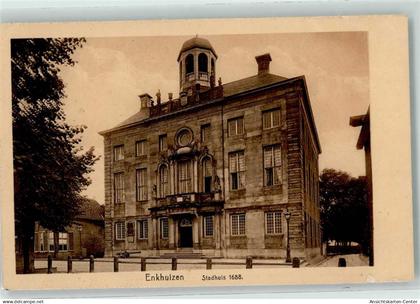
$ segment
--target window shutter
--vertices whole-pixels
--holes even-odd
[[[274,184],[280,184],[282,180],[281,167],[276,167],[274,171]]]
[[[149,221],[145,220],[143,222],[143,236],[146,240],[148,237],[148,222]]]
[[[237,154],[235,153],[231,153],[229,156],[229,168],[231,173],[236,172],[237,172]]]
[[[272,167],[272,148],[270,147],[265,147],[264,150],[264,168],[268,168]]]
[[[236,134],[236,121],[234,120],[230,120],[228,123],[228,136],[232,136]]]
[[[263,128],[266,129],[270,128],[271,126],[271,117],[270,112],[264,112],[263,115]]]
[[[244,132],[244,123],[243,118],[238,118],[237,121],[237,134],[243,134]]]
[[[281,149],[280,145],[276,145],[275,147],[274,145],[274,162],[275,166],[280,166],[281,164]]]
[[[273,124],[272,122],[273,127],[281,126],[280,125],[280,110],[278,109],[279,110],[275,110],[272,112],[272,116]]]
[[[238,162],[239,166],[238,171],[241,171],[242,172],[246,170],[245,163],[245,159],[244,154],[243,152],[239,152],[238,155]]]

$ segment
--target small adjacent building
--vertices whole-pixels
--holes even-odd
[[[105,252],[108,257],[123,251],[140,252],[143,256],[161,255],[187,251],[208,256],[239,257],[286,257],[287,240],[290,244],[292,257],[311,258],[321,253],[318,158],[321,150],[304,75],[286,79],[270,72],[271,54],[256,56],[256,75],[223,84],[220,78],[216,81],[218,54],[207,39],[195,37],[183,43],[177,59],[179,64],[179,96],[175,98],[171,92],[165,101],[159,92],[153,97],[146,93],[140,95],[139,110],[117,126],[100,133],[104,138],[105,192]],[[291,213],[289,221],[284,216]]]
[[[38,223],[35,224],[34,249],[35,258],[40,257],[45,257],[56,252],[56,258],[67,258],[68,254],[74,257],[86,257],[92,255],[96,257],[102,257],[104,254],[104,206],[91,199],[84,199],[80,209],[80,214],[75,218],[72,225],[67,227],[64,232],[54,232],[44,228]]]

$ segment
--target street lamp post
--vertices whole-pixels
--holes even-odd
[[[289,263],[291,262],[290,245],[289,222],[291,217],[291,213],[290,213],[287,208],[284,214],[286,220],[287,226],[287,249],[286,262]]]

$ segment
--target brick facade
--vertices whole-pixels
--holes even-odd
[[[155,102],[148,94],[141,95],[140,111],[115,128],[100,133],[104,136],[105,186],[105,235],[106,255],[110,256],[122,251],[140,252],[145,255],[160,255],[189,248],[195,252],[213,256],[238,257],[250,256],[261,257],[282,257],[286,256],[287,226],[284,213],[287,209],[291,214],[289,225],[292,256],[309,257],[320,253],[319,203],[318,194],[318,157],[320,147],[312,114],[304,77],[286,78],[269,73],[270,54],[256,57],[259,66],[257,75],[227,84],[215,83],[215,62],[202,70],[193,69],[189,74],[181,70],[180,92],[180,98],[162,102],[159,93]],[[185,69],[187,54],[206,54],[212,61],[218,58],[207,39],[194,38],[185,43],[179,55],[181,69]],[[136,142],[146,140],[145,155],[136,155]],[[159,137],[166,134],[167,148],[160,152]],[[115,156],[117,146],[123,146],[123,160]],[[141,169],[146,169],[146,181],[141,180],[136,172]],[[202,138],[203,126],[210,126],[207,138]],[[142,219],[147,221],[147,236],[141,223]],[[144,197],[139,201],[139,190]],[[162,195],[162,189],[168,190]]]

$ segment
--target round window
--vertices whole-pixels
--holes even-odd
[[[178,133],[178,137],[177,141],[180,146],[185,146],[191,143],[192,139],[192,135],[191,131],[187,129],[183,129]]]

